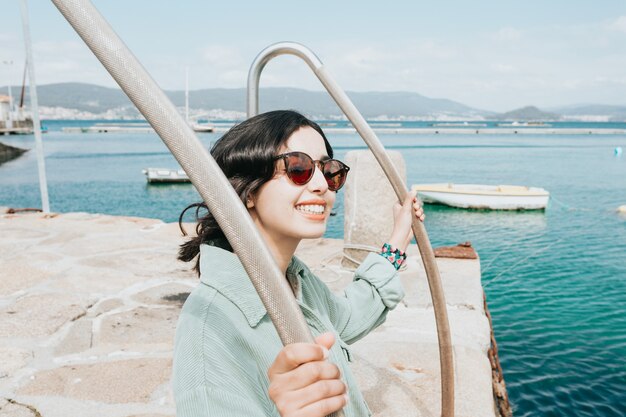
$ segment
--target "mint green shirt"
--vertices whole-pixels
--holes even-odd
[[[201,282],[191,293],[184,305],[177,326],[174,349],[173,384],[177,417],[226,416],[251,417],[280,416],[268,394],[269,381],[267,372],[283,345],[262,303],[237,256],[229,251],[213,246],[201,245],[200,260]],[[360,339],[383,322],[389,309],[393,309],[404,295],[398,274],[393,266],[384,258],[376,254],[370,254],[356,271],[353,282],[345,288],[344,296],[337,296],[298,259],[293,257],[287,269],[287,278],[295,289],[297,301],[314,336],[329,331],[334,332],[337,340],[330,351],[330,360],[339,366],[349,392],[349,402],[344,409],[345,417],[367,416],[371,415],[349,366],[352,359],[348,345]]]

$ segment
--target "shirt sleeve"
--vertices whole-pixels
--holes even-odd
[[[335,295],[322,283],[323,290],[327,301],[329,317],[342,340],[349,344],[353,343],[366,335],[385,321],[387,312],[398,304],[404,296],[404,291],[397,270],[385,259],[378,254],[370,253],[355,272],[353,282],[344,289],[344,296]]]

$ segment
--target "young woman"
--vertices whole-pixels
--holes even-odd
[[[396,306],[404,294],[397,272],[411,237],[410,225],[414,215],[423,220],[423,213],[411,192],[403,205],[394,205],[394,230],[379,254],[370,254],[356,271],[354,280],[345,290],[344,296],[336,296],[293,254],[302,239],[322,237],[338,191],[344,184],[349,168],[333,158],[333,151],[322,130],[316,123],[293,111],[274,111],[251,118],[232,128],[214,146],[211,152],[240,197],[290,285],[315,339],[315,344],[298,343],[283,347],[276,331],[240,262],[210,213],[199,219],[196,236],[182,245],[179,258],[184,261],[196,260],[195,269],[200,275],[200,284],[189,296],[180,314],[175,341],[173,384],[178,417],[219,416],[263,417],[268,416],[322,417],[343,407],[346,417],[365,416],[370,414],[348,365],[351,359],[347,345],[361,338],[383,322],[388,311]],[[206,208],[203,204],[194,204],[189,207]]]

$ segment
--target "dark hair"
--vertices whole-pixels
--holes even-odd
[[[333,158],[333,151],[320,126],[296,111],[282,110],[264,113],[248,119],[233,127],[218,140],[211,149],[211,154],[226,176],[244,204],[249,198],[254,196],[261,186],[275,176],[275,157],[294,132],[303,127],[312,127],[322,136],[329,157]],[[179,226],[183,235],[187,235],[182,226],[183,217],[187,210],[194,208],[197,223],[196,230],[197,236],[191,238],[180,246],[178,259],[187,263],[198,257],[193,269],[199,274],[199,260],[200,245],[206,243],[232,251],[222,231],[204,202],[192,204],[185,208],[179,218]],[[204,216],[198,217],[201,209],[208,210]]]

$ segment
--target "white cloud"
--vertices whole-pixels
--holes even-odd
[[[368,46],[366,47],[361,46],[347,50],[341,55],[336,58],[339,58],[338,62],[342,67],[344,69],[348,71],[358,71],[359,73],[368,72],[376,72],[385,60],[385,58],[383,50]]]
[[[246,84],[248,75],[247,71],[240,69],[234,69],[225,71],[219,74],[219,81],[221,85],[235,87],[240,87]]]
[[[612,21],[608,24],[608,29],[613,31],[617,31],[626,33],[626,16],[621,16],[616,19]]]
[[[6,33],[0,32],[0,43],[2,43],[7,42],[7,43],[11,42],[15,42],[17,41],[16,36],[11,33]]]
[[[498,63],[494,63],[496,64],[492,64],[491,68],[496,72],[501,73],[508,73],[515,72],[516,70],[515,66],[508,64]]]
[[[516,41],[521,39],[522,35],[521,31],[511,27],[504,27],[499,30],[495,35],[495,39],[501,41],[509,42],[510,41]]]
[[[243,65],[243,60],[241,52],[238,48],[219,45],[208,45],[201,48],[201,56],[204,63],[221,68],[235,68]]]

